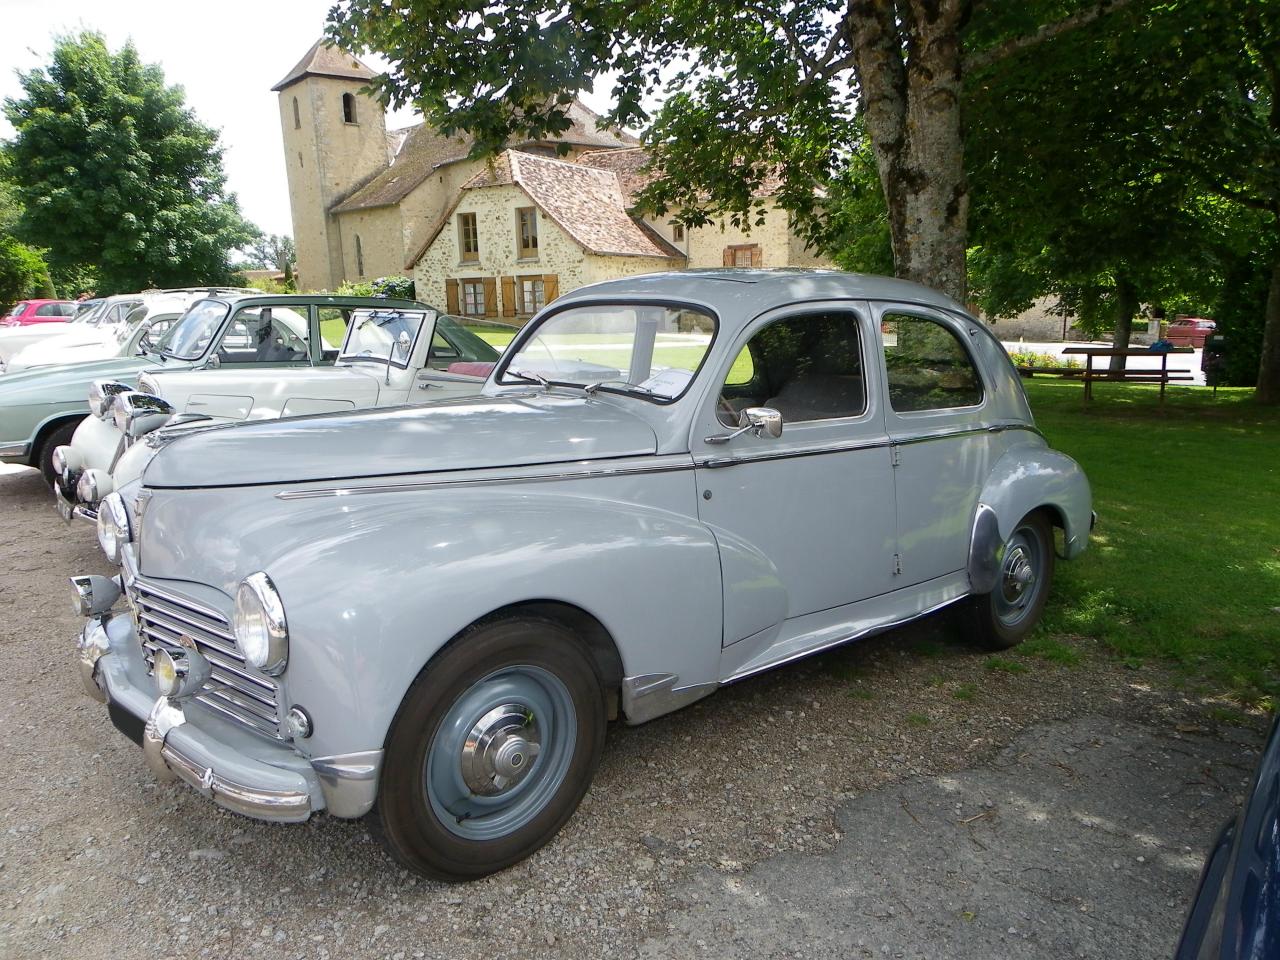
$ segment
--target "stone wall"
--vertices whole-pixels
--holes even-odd
[[[342,266],[345,279],[354,282],[371,280],[381,276],[404,275],[404,252],[402,244],[401,212],[399,206],[385,206],[339,214],[337,218],[340,230]]]

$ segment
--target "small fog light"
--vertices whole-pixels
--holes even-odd
[[[293,739],[306,739],[312,734],[312,722],[306,711],[298,705],[293,705],[286,715],[284,726],[286,734]]]
[[[210,677],[210,664],[194,646],[194,642],[184,636],[178,639],[187,648],[174,650],[161,648],[156,651],[153,662],[153,678],[158,691],[162,696],[174,699],[182,699],[198,694]]]
[[[154,656],[153,676],[158,690],[162,696],[171,697],[175,695],[179,687],[178,664],[166,649],[159,649]]]
[[[97,575],[70,577],[70,581],[74,594],[73,609],[77,614],[87,617],[104,615],[110,610],[122,593],[119,583],[113,579]]]

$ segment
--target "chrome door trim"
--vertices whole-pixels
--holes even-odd
[[[408,491],[462,485],[530,483],[676,472],[693,469],[694,464],[685,453],[660,457],[649,457],[642,463],[594,467],[588,466],[589,461],[578,461],[579,469],[571,469],[572,464],[561,465],[562,469],[552,471],[502,474],[490,476],[475,476],[473,471],[465,471],[463,476],[451,476],[405,482],[336,487],[319,489],[287,490],[276,494],[276,498],[284,501]]]
[[[698,467],[712,469],[756,462],[825,455],[860,450],[918,444],[968,435],[987,433],[999,433],[1012,430],[1028,431],[1044,439],[1043,433],[1033,425],[1014,421],[971,427],[944,427],[916,435],[826,444],[810,448],[760,453],[736,457],[714,457],[694,461]]]

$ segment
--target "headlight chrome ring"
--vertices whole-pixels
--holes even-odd
[[[120,564],[123,546],[131,541],[132,537],[129,519],[123,499],[119,493],[111,492],[104,497],[98,510],[97,533],[100,546],[110,562]]]
[[[248,663],[268,675],[275,676],[283,672],[287,664],[289,648],[288,628],[282,601],[267,573],[258,571],[243,579],[237,590],[234,619],[234,630],[237,641]]]

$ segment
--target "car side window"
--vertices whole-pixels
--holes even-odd
[[[36,316],[62,316],[66,315],[63,311],[61,304],[54,303],[52,304],[44,304],[38,307],[36,311]]]
[[[277,311],[270,307],[254,307],[243,310],[236,314],[224,335],[218,350],[219,359],[225,363],[281,363],[307,360],[306,318],[289,310]]]
[[[787,423],[854,417],[865,412],[867,404],[857,317],[851,312],[824,311],[783,318],[757,331],[735,360],[722,387],[718,410],[719,421],[729,426],[735,426],[741,409],[760,405],[778,410]]]
[[[968,352],[954,331],[934,319],[900,313],[886,312],[881,321],[890,405],[895,412],[913,412],[974,406],[982,402],[983,392],[981,380]]]
[[[336,361],[345,338],[354,308],[346,307],[321,307],[318,312],[319,323],[322,342],[322,358],[327,361]]]

